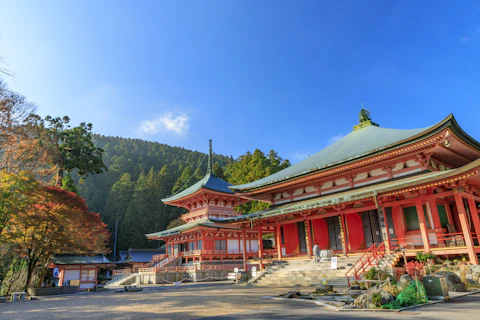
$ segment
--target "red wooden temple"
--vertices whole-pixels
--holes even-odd
[[[228,187],[243,199],[266,201],[273,205],[263,211],[245,215],[223,218],[211,218],[214,223],[220,224],[241,223],[246,230],[257,230],[259,235],[268,230],[274,230],[278,252],[276,257],[312,256],[312,245],[317,242],[321,249],[330,249],[339,254],[346,255],[364,252],[381,244],[389,251],[402,246],[408,256],[413,256],[419,251],[432,252],[438,256],[467,256],[472,264],[478,264],[480,225],[479,213],[480,191],[480,144],[461,129],[453,115],[428,128],[408,130],[401,130],[382,128],[371,120],[368,110],[362,109],[359,116],[359,122],[349,134],[312,156],[266,178],[247,184]],[[262,249],[261,245],[258,251],[261,258]]]
[[[423,129],[402,130],[383,128],[371,120],[368,110],[362,109],[359,115],[359,122],[348,135],[308,158],[268,177],[247,184],[234,186],[214,176],[211,171],[211,162],[206,177],[183,192],[163,200],[167,204],[185,207],[189,212],[181,217],[188,223],[172,229],[147,235],[148,239],[161,239],[166,241],[169,255],[175,257],[182,253],[185,261],[242,260],[245,270],[249,259],[256,258],[257,262],[267,262],[273,253],[276,259],[313,256],[312,247],[316,243],[323,249],[331,249],[338,255],[352,255],[378,251],[379,246],[389,252],[401,247],[407,256],[415,256],[417,252],[431,252],[438,256],[466,256],[472,264],[478,264],[480,229],[479,209],[480,197],[480,144],[461,129],[454,117],[450,115],[435,125]],[[236,204],[253,200],[265,201],[272,205],[266,210],[244,215],[234,211]],[[261,238],[266,233],[273,234],[275,250],[264,248]]]

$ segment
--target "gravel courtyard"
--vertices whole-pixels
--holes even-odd
[[[480,311],[480,294],[473,295],[457,299],[449,303],[444,303],[406,311],[401,313],[372,312],[337,312],[328,310],[312,304],[289,301],[283,301],[263,299],[262,296],[284,293],[290,289],[284,288],[250,287],[217,284],[213,285],[186,285],[179,287],[166,286],[145,288],[143,292],[127,293],[104,292],[52,297],[43,297],[39,300],[14,303],[6,303],[0,304],[0,319],[4,320],[11,319],[196,319],[201,318],[224,319],[287,319],[304,318],[343,319],[350,318],[409,319],[413,318],[430,319],[477,319]]]

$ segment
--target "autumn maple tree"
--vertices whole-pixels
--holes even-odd
[[[27,180],[26,176],[19,180],[23,182],[21,189],[15,187],[19,184],[11,183],[19,179],[14,174],[0,173],[1,187],[0,193],[5,194],[1,204],[5,222],[0,235],[0,242],[10,244],[11,248],[25,262],[27,273],[25,287],[33,285],[33,277],[35,269],[46,266],[52,255],[58,253],[68,253],[88,254],[107,251],[106,245],[109,235],[105,225],[98,214],[89,211],[83,199],[74,193],[51,186],[43,186],[31,178]],[[41,281],[41,277],[36,277]]]

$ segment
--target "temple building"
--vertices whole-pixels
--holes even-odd
[[[462,130],[452,114],[433,126],[421,129],[401,130],[382,128],[371,120],[368,110],[362,109],[359,116],[359,122],[348,135],[310,157],[268,177],[246,184],[229,187],[236,195],[245,199],[267,201],[273,205],[263,211],[235,217],[211,219],[217,224],[243,223],[245,227],[260,230],[274,227],[279,250],[277,257],[312,256],[312,244],[317,243],[323,249],[332,249],[336,254],[347,255],[369,251],[374,246],[384,245],[387,251],[402,247],[408,256],[413,256],[419,251],[431,252],[439,256],[465,255],[474,264],[478,264],[480,225],[478,209],[480,198],[480,144]]]
[[[208,173],[202,180],[178,194],[163,200],[167,204],[186,208],[189,212],[182,216],[185,224],[175,228],[146,235],[150,239],[165,240],[167,247],[167,258],[142,272],[169,272],[161,267],[176,260],[179,267],[193,263],[196,267],[208,261],[214,264],[240,261],[246,271],[255,264],[261,269],[266,265],[280,261],[299,260],[312,258],[314,244],[352,262],[344,274],[349,282],[351,277],[358,279],[370,267],[388,255],[398,258],[387,261],[393,266],[400,260],[398,256],[413,257],[419,252],[430,252],[439,257],[466,257],[473,264],[477,264],[480,251],[480,143],[463,131],[452,115],[427,128],[404,130],[383,128],[371,120],[369,110],[361,109],[358,122],[350,133],[317,153],[283,170],[262,179],[246,184],[233,186],[212,174],[210,153]],[[253,200],[268,202],[270,207],[259,212],[242,215],[234,210],[235,206]],[[262,239],[268,233],[273,239],[274,247],[266,248]]]

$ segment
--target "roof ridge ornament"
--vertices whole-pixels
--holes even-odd
[[[380,126],[376,123],[372,121],[371,122],[370,112],[369,110],[363,107],[363,103],[361,103],[362,107],[362,108],[359,114],[358,115],[359,120],[359,124],[354,126],[353,131],[358,130],[371,125],[379,127]]]
[[[210,139],[209,142],[209,147],[208,164],[207,174],[212,174],[213,158],[212,143],[212,139]]]

